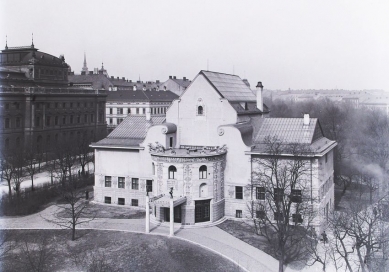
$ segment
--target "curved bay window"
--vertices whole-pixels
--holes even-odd
[[[202,165],[199,169],[199,179],[206,179],[207,177],[207,167],[204,165]]]
[[[174,179],[176,178],[176,174],[177,170],[175,166],[170,166],[168,170],[168,178],[170,179]]]

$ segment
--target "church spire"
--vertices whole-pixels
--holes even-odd
[[[32,32],[32,41],[31,48],[34,48],[33,33]]]
[[[7,40],[7,34],[6,36],[6,44],[5,49],[8,49]]]
[[[86,55],[84,51],[84,61],[82,70],[82,74],[88,74],[88,69],[86,59]]]

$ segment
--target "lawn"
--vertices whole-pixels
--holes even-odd
[[[92,231],[79,230],[77,241],[70,241],[68,232],[64,230],[3,230],[0,238],[7,240],[7,245],[15,243],[15,246],[10,253],[5,255],[0,262],[0,271],[123,271],[239,271],[238,267],[233,263],[217,254],[195,245],[178,239],[161,236],[130,233],[124,232],[90,230]],[[5,252],[4,243],[0,251]]]

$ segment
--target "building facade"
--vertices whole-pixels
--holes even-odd
[[[151,198],[152,218],[158,221],[170,221],[170,211],[169,200],[174,199],[174,221],[186,225],[207,224],[216,222],[226,217],[248,217],[247,203],[253,199],[253,195],[248,186],[251,182],[254,165],[252,159],[268,155],[260,148],[263,135],[276,135],[285,136],[283,141],[293,141],[302,137],[314,150],[307,160],[312,161],[312,171],[318,171],[318,175],[312,176],[312,189],[318,195],[323,190],[321,200],[317,202],[317,210],[333,201],[333,166],[332,151],[336,144],[323,136],[318,119],[308,118],[309,126],[303,127],[303,118],[293,119],[286,118],[279,121],[269,118],[263,118],[270,112],[262,100],[262,84],[258,83],[256,96],[238,76],[206,71],[201,71],[182,95],[174,101],[166,113],[166,119],[154,117],[144,119],[134,116],[129,116],[106,138],[92,145],[95,150],[95,200],[104,203],[145,207],[146,193]],[[294,138],[284,131],[297,131],[298,136]],[[327,168],[321,165],[324,159],[328,162]]]
[[[62,139],[76,137],[82,133],[87,135],[91,142],[100,140],[106,136],[105,110],[106,94],[105,90],[87,90],[78,88],[68,87],[68,67],[63,56],[56,57],[40,51],[32,45],[25,47],[6,47],[0,54],[0,123],[1,128],[0,139],[2,148],[14,148],[27,143],[37,151],[47,152],[47,147],[52,146]]]

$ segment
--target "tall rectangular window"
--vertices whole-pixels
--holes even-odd
[[[20,128],[21,126],[21,119],[22,118],[18,117],[16,119],[16,128]]]
[[[66,123],[66,116],[63,116],[62,119],[62,124],[65,125]]]
[[[88,120],[87,115],[87,114],[84,114],[84,123],[87,123],[87,118]]]
[[[113,114],[113,108],[109,108],[109,114]]]
[[[125,178],[123,177],[118,177],[118,188],[125,188]]]
[[[243,199],[243,187],[241,186],[235,186],[235,198],[238,199]]]
[[[242,210],[236,210],[236,218],[242,218]]]
[[[123,108],[118,108],[118,114],[123,114]]]
[[[6,129],[10,128],[10,118],[5,118],[5,122],[4,126]]]
[[[51,117],[50,116],[46,116],[46,126],[50,126],[51,121],[50,123],[51,120]]]
[[[265,187],[256,187],[256,199],[261,200],[265,200]]]
[[[109,176],[105,176],[105,187],[111,187],[111,178],[113,177]]]
[[[73,124],[73,115],[70,115],[70,124]]]
[[[153,186],[153,181],[151,180],[147,180],[146,183],[146,191],[148,192],[152,192],[153,191],[153,187],[152,184]]]
[[[93,124],[94,120],[94,115],[92,114],[91,113],[90,118],[90,119]]]
[[[169,137],[169,146],[172,147],[173,147],[173,137]]]
[[[302,194],[301,190],[293,189],[291,191],[291,200],[292,202],[301,203],[302,201]]]
[[[55,124],[57,127],[58,123],[58,118],[59,120],[58,116],[55,116]]]
[[[40,117],[39,116],[35,118],[35,126],[38,127],[40,126]]]
[[[274,188],[274,201],[278,202],[283,200],[284,192],[285,191],[281,188]]]
[[[132,178],[131,188],[134,190],[139,190],[139,179],[137,178]]]

